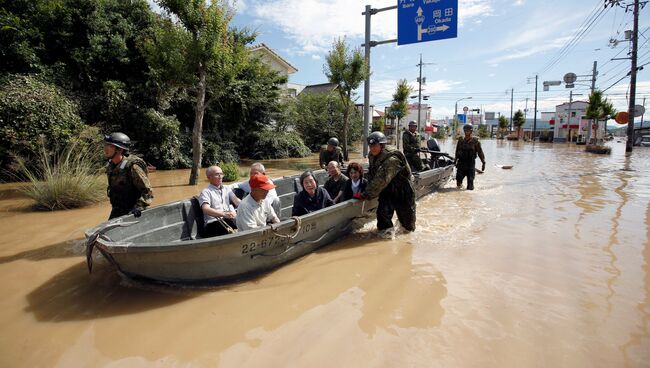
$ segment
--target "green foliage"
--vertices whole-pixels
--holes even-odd
[[[372,125],[372,131],[378,131],[382,132],[384,131],[385,123],[385,119],[383,116],[376,120],[373,120]]]
[[[10,165],[12,153],[22,157],[29,158],[31,154],[38,151],[39,136],[45,136],[52,141],[64,145],[75,135],[80,131],[83,125],[78,114],[78,107],[76,103],[65,95],[61,89],[51,84],[42,81],[35,76],[11,75],[0,83],[0,137],[0,157],[2,168],[6,169]]]
[[[523,113],[522,110],[517,110],[514,115],[513,118],[513,125],[518,129],[520,129],[525,123],[525,118]]]
[[[276,132],[269,130],[265,130],[252,134],[251,148],[248,154],[250,158],[262,160],[269,159],[277,159],[293,157],[307,157],[311,152],[308,147],[304,144],[300,136],[294,132]]]
[[[592,119],[599,121],[601,120],[605,120],[615,115],[616,111],[613,106],[612,102],[608,101],[606,97],[603,101],[603,92],[599,90],[595,90],[589,97],[589,101],[586,110],[585,114],[587,118]]]
[[[324,68],[324,72],[330,83],[337,84],[337,92],[340,98],[343,116],[342,142],[344,158],[347,160],[348,156],[348,136],[350,128],[349,119],[351,113],[354,106],[353,101],[353,91],[358,88],[361,83],[368,74],[368,68],[359,48],[351,49],[344,38],[339,38],[332,44],[332,49],[328,54]]]
[[[101,153],[101,145],[81,139],[74,139],[64,145],[62,149],[49,150],[47,147],[52,145],[42,140],[38,147],[35,164],[30,163],[25,156],[16,156],[16,163],[17,173],[28,180],[29,184],[19,189],[26,195],[34,200],[36,209],[54,210],[80,207],[105,200],[106,183],[100,172],[100,167],[97,163],[97,158]]]
[[[448,128],[444,126],[440,126],[437,130],[432,136],[434,138],[438,139],[442,139],[446,137]]]
[[[180,123],[175,116],[166,116],[153,109],[147,109],[139,120],[140,124],[136,127],[136,136],[146,138],[144,141],[138,143],[137,147],[146,161],[161,169],[185,168],[189,167],[190,163],[189,156],[182,152],[182,140],[180,130]]]
[[[315,94],[304,93],[299,95],[296,101],[297,120],[293,124],[297,132],[303,137],[305,145],[313,151],[318,151],[323,144],[331,137],[336,137],[343,140],[340,134],[343,131],[344,123],[340,99],[334,93],[326,94],[327,93]],[[352,111],[350,118],[350,129],[347,143],[349,144],[361,138],[362,130],[362,118],[360,112],[356,109]]]
[[[502,115],[503,116],[499,116],[498,121],[499,131],[501,135],[501,137],[503,137],[509,125],[509,123],[506,117]]]
[[[219,165],[224,162],[239,162],[239,156],[235,148],[235,144],[231,142],[225,142],[215,143],[221,140],[218,139],[210,139],[210,137],[206,137],[204,144],[204,154],[202,158],[202,167],[207,167],[213,165]],[[191,145],[187,146],[191,148]]]
[[[390,112],[391,116],[396,117],[398,121],[408,113],[408,98],[411,92],[412,92],[412,88],[408,85],[408,81],[406,79],[402,79],[398,81],[396,89],[393,95],[393,101],[390,107]]]
[[[231,182],[235,181],[239,179],[239,168],[236,162],[225,162],[220,164],[220,166],[224,174],[223,181],[227,182]]]
[[[480,138],[488,138],[490,137],[490,133],[487,128],[487,126],[486,124],[482,124],[478,126],[478,134]]]

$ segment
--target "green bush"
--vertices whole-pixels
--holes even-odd
[[[0,83],[0,147],[0,162],[2,169],[8,170],[15,155],[29,161],[33,154],[40,151],[39,142],[39,137],[44,136],[48,138],[48,142],[55,142],[64,147],[70,139],[79,133],[84,126],[78,114],[78,105],[65,95],[57,86],[40,80],[38,76],[30,75],[10,75]],[[46,151],[54,148],[51,146],[45,146]]]
[[[239,168],[236,162],[225,162],[220,164],[220,166],[224,174],[223,181],[227,182],[231,182],[235,181],[239,179]]]
[[[21,192],[35,201],[35,208],[39,209],[52,210],[75,208],[102,201],[106,199],[106,183],[104,177],[101,173],[101,166],[97,164],[97,159],[102,153],[103,145],[98,145],[90,141],[83,141],[83,134],[81,139],[75,139],[66,144],[63,149],[48,150],[44,139],[40,140],[39,147],[35,163],[29,164],[24,156],[15,156],[17,172],[29,181],[28,185],[20,188]]]
[[[136,140],[140,142],[136,146],[146,161],[161,169],[188,168],[191,164],[191,159],[186,154],[182,152],[182,142],[180,130],[180,123],[175,116],[166,116],[153,109],[147,109],[144,113],[135,136]]]
[[[220,165],[225,162],[239,162],[239,156],[235,149],[235,144],[231,142],[216,143],[207,137],[204,137],[203,144],[202,166],[207,167],[213,165]],[[191,146],[191,136],[190,138],[190,148]]]
[[[251,138],[251,144],[250,157],[254,159],[264,160],[269,159],[275,159],[295,157],[305,157],[312,153],[310,150],[303,142],[300,136],[294,132],[261,131],[253,134]]]

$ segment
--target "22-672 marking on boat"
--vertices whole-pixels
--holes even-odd
[[[280,237],[271,237],[258,242],[253,241],[253,242],[243,244],[241,250],[241,254],[247,254],[253,252],[276,247],[288,243],[288,239]]]

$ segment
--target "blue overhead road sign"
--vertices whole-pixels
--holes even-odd
[[[457,38],[458,0],[398,0],[398,36],[397,43],[400,45],[430,41],[452,38]]]

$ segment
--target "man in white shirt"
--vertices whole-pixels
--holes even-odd
[[[275,212],[279,216],[280,214],[280,200],[277,194],[276,189],[270,189],[265,199],[265,201],[271,204]],[[266,175],[264,164],[256,162],[251,165],[249,172],[249,179],[257,174],[261,174]],[[246,194],[250,193],[251,189],[250,185],[248,181],[241,183],[237,184],[238,188],[242,189]]]
[[[265,200],[269,192],[275,188],[275,186],[266,175],[260,174],[255,174],[250,178],[249,182],[251,190],[250,194],[242,200],[237,209],[236,223],[239,231],[243,231],[265,226],[269,223],[278,223],[280,221],[273,208],[269,202]]]
[[[240,204],[240,200],[233,192],[230,187],[222,184],[224,174],[222,170],[219,166],[211,166],[205,171],[210,185],[202,191],[199,197],[199,202],[204,215],[204,237],[208,237],[227,234],[231,232],[233,228],[236,228],[236,213],[234,208]]]

